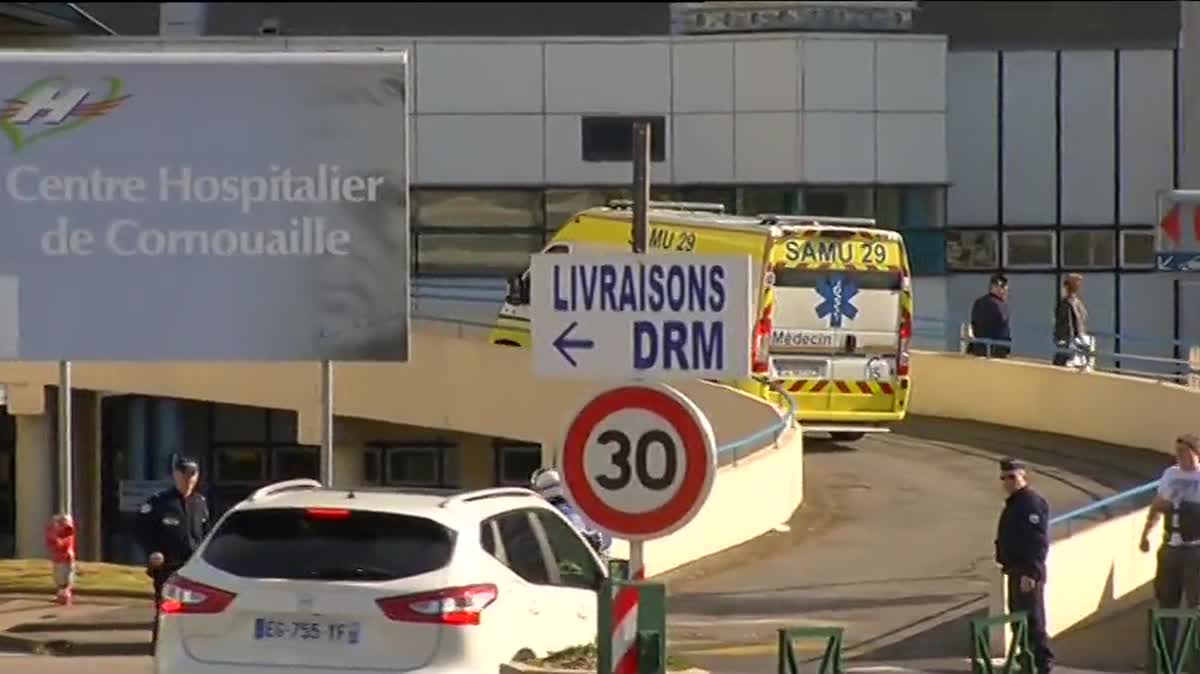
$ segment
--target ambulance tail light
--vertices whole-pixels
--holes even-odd
[[[911,314],[908,310],[903,310],[899,330],[899,345],[897,357],[897,375],[901,377],[905,377],[909,376],[910,366],[910,347],[913,329],[913,323]]]
[[[770,370],[770,339],[773,327],[773,317],[774,307],[773,303],[766,307],[761,318],[756,325],[753,337],[752,352],[752,372],[756,374],[767,374]]]

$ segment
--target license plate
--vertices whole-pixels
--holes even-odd
[[[291,620],[264,618],[256,618],[254,625],[254,640],[259,641],[276,641],[343,644],[356,645],[361,639],[361,625],[356,622],[334,622],[303,620]]]
[[[826,367],[826,362],[817,360],[801,360],[789,359],[785,360],[775,359],[774,364],[776,372],[780,378],[789,379],[825,379]]]

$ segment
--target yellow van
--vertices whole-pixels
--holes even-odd
[[[648,252],[684,254],[747,254],[753,261],[753,278],[760,279],[752,365],[755,376],[772,379],[797,401],[797,417],[807,430],[833,433],[835,439],[851,441],[905,417],[909,392],[908,349],[912,323],[912,291],[907,254],[899,233],[877,229],[873,220],[811,216],[728,216],[720,204],[651,202],[648,212]],[[579,251],[624,253],[631,249],[632,203],[625,201],[585,210],[569,219],[542,252],[563,254]],[[489,339],[493,344],[530,347],[529,269],[509,279],[507,295]],[[760,397],[782,402],[771,387],[756,379],[729,383]]]
[[[854,441],[868,432],[882,431],[905,417],[911,389],[909,352],[912,334],[914,309],[910,265],[901,234],[876,227],[875,220],[810,216],[765,216],[761,221],[780,230],[772,250],[762,318],[756,335],[769,336],[768,352],[755,363],[755,371],[767,371],[777,384],[793,395],[806,430],[828,432],[837,440]],[[770,389],[754,381],[741,387],[763,397],[777,397]]]
[[[647,254],[748,254],[753,261],[752,278],[762,279],[773,244],[771,228],[758,225],[756,220],[724,214],[724,205],[692,202],[650,202],[648,213],[648,233]],[[541,252],[549,254],[563,254],[575,252],[598,252],[629,253],[632,248],[632,202],[617,200],[604,207],[589,208],[571,217]],[[493,344],[530,347],[529,268],[509,280],[507,295],[489,339]]]

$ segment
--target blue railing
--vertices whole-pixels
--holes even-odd
[[[1049,522],[1050,526],[1072,525],[1094,514],[1118,505],[1125,507],[1130,506],[1129,502],[1137,498],[1155,492],[1160,484],[1160,479],[1093,502],[1087,505],[1052,518]]]

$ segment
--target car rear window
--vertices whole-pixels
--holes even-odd
[[[872,271],[823,271],[807,269],[798,269],[779,266],[775,272],[775,286],[790,288],[815,288],[832,274],[839,274],[851,279],[860,290],[883,290],[896,291],[902,288],[903,278],[901,273]]]
[[[241,510],[230,515],[215,532],[202,554],[204,560],[215,567],[241,577],[283,579],[385,581],[418,575],[442,568],[449,563],[455,543],[455,532],[427,518],[359,510],[322,510],[317,512],[295,508]]]

